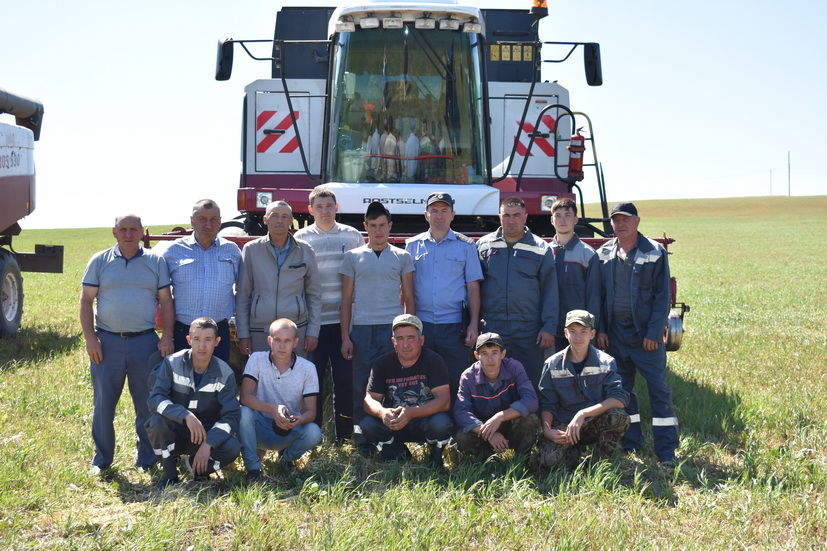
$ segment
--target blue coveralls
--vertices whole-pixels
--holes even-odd
[[[624,260],[619,258],[617,239],[610,240],[598,250],[601,268],[603,311],[599,319],[599,332],[609,334],[608,353],[615,358],[624,389],[631,394],[627,409],[631,423],[622,441],[625,451],[639,450],[643,444],[638,402],[634,387],[636,373],[640,372],[646,381],[652,410],[652,428],[655,451],[659,461],[672,461],[678,444],[678,422],[666,378],[666,351],[662,339],[671,303],[670,278],[667,254],[664,247],[638,233],[638,244],[626,262],[627,281],[622,274]],[[641,343],[645,337],[660,343],[655,351],[645,351]],[[617,307],[620,301],[627,301],[627,308]]]

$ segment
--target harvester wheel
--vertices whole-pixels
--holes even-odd
[[[13,256],[0,250],[0,337],[11,336],[17,332],[20,326],[23,308],[23,281],[17,261]]]
[[[664,334],[664,341],[667,351],[676,351],[680,348],[684,331],[683,324],[683,320],[679,312],[672,311],[667,320],[666,328]]]

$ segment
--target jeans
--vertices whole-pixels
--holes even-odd
[[[318,347],[307,356],[316,366],[320,392],[317,401],[317,411],[316,424],[321,427],[323,422],[324,385],[329,363],[332,375],[332,381],[335,435],[337,440],[351,437],[353,430],[353,409],[354,405],[353,392],[353,374],[351,361],[344,358],[341,353],[341,333],[340,324],[322,325],[320,329]]]
[[[363,402],[372,365],[378,356],[393,352],[391,323],[378,325],[355,325],[351,327],[350,337],[353,344],[353,357],[352,361],[353,379],[353,403],[354,425],[358,425],[364,416]]]
[[[378,449],[383,459],[395,459],[401,457],[404,452],[403,447],[404,442],[426,442],[435,446],[441,450],[449,441],[454,432],[454,425],[448,413],[440,412],[427,417],[416,418],[410,421],[403,429],[396,431],[390,429],[379,419],[367,414],[360,423],[361,432],[366,441]]]
[[[321,442],[322,438],[321,428],[313,422],[291,428],[286,435],[278,435],[274,428],[274,421],[260,412],[241,405],[241,417],[239,427],[239,439],[242,447],[241,451],[245,466],[248,471],[261,470],[261,462],[257,454],[257,449],[268,449],[281,451],[281,460],[289,462],[297,460],[305,453]]]
[[[116,407],[124,386],[127,381],[135,413],[136,451],[136,465],[141,466],[150,466],[156,462],[155,455],[144,428],[144,424],[150,416],[147,405],[148,392],[148,377],[153,367],[148,360],[157,349],[158,337],[154,332],[132,337],[123,337],[98,330],[97,335],[101,343],[103,360],[100,364],[90,363],[90,370],[93,389],[93,403],[92,434],[95,450],[92,464],[101,468],[108,468],[113,461],[115,446],[114,420]]]

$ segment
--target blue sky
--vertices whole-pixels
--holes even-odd
[[[189,206],[198,198],[212,197],[222,205],[225,217],[234,214],[239,169],[241,100],[245,83],[268,76],[268,65],[237,55],[233,79],[226,83],[213,80],[216,41],[220,38],[272,38],[277,3],[261,1],[155,1],[132,2],[81,0],[73,2],[0,0],[1,87],[41,99],[46,109],[42,136],[36,147],[38,191],[36,212],[22,222],[28,228],[107,226],[118,212],[135,211],[150,225],[186,221]],[[746,196],[787,194],[787,151],[792,153],[792,195],[823,195],[827,189],[827,169],[822,157],[827,150],[824,60],[827,49],[827,2],[801,0],[783,3],[765,1],[698,2],[550,0],[550,16],[542,22],[541,35],[544,40],[600,41],[605,85],[593,88],[586,87],[580,57],[563,66],[547,65],[543,76],[570,89],[572,108],[588,112],[594,122],[599,155],[605,169],[609,200]],[[478,2],[484,7],[502,3]]]

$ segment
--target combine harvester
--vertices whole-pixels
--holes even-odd
[[[13,94],[0,87],[0,114],[8,113],[15,117],[16,125],[0,122],[0,337],[12,336],[18,331],[22,317],[24,296],[21,271],[59,273],[63,271],[63,246],[36,245],[34,254],[17,252],[12,248],[12,239],[21,232],[18,221],[35,210],[35,173],[33,156],[34,142],[39,139],[44,109],[42,104],[36,100]]]
[[[270,66],[271,77],[247,84],[243,103],[241,172],[237,203],[241,216],[227,224],[249,236],[264,235],[263,211],[272,200],[287,200],[301,226],[308,222],[307,196],[310,189],[321,184],[334,190],[340,203],[339,220],[361,229],[365,206],[376,200],[386,204],[393,215],[396,243],[424,228],[422,215],[428,194],[437,191],[449,192],[456,200],[454,228],[474,238],[498,228],[498,203],[507,196],[519,196],[527,203],[529,229],[548,240],[554,235],[549,208],[557,198],[569,197],[579,201],[580,221],[576,232],[596,248],[611,236],[603,174],[597,156],[591,120],[584,113],[571,110],[568,90],[556,82],[540,82],[541,64],[566,62],[576,50],[583,50],[586,82],[594,87],[603,84],[598,43],[540,42],[537,24],[547,11],[542,0],[531,10],[483,9],[449,0],[424,1],[366,1],[331,7],[284,7],[277,13],[274,40],[223,40],[218,45],[215,79],[223,81],[231,77],[235,46]],[[669,351],[680,347],[686,304],[676,302],[676,287],[673,279],[672,312],[664,334]],[[581,183],[585,169],[593,174],[601,210],[590,218],[585,211]],[[257,55],[261,43],[273,44],[269,57]],[[543,49],[560,55],[543,60]],[[665,237],[659,241],[666,246],[674,240]]]

